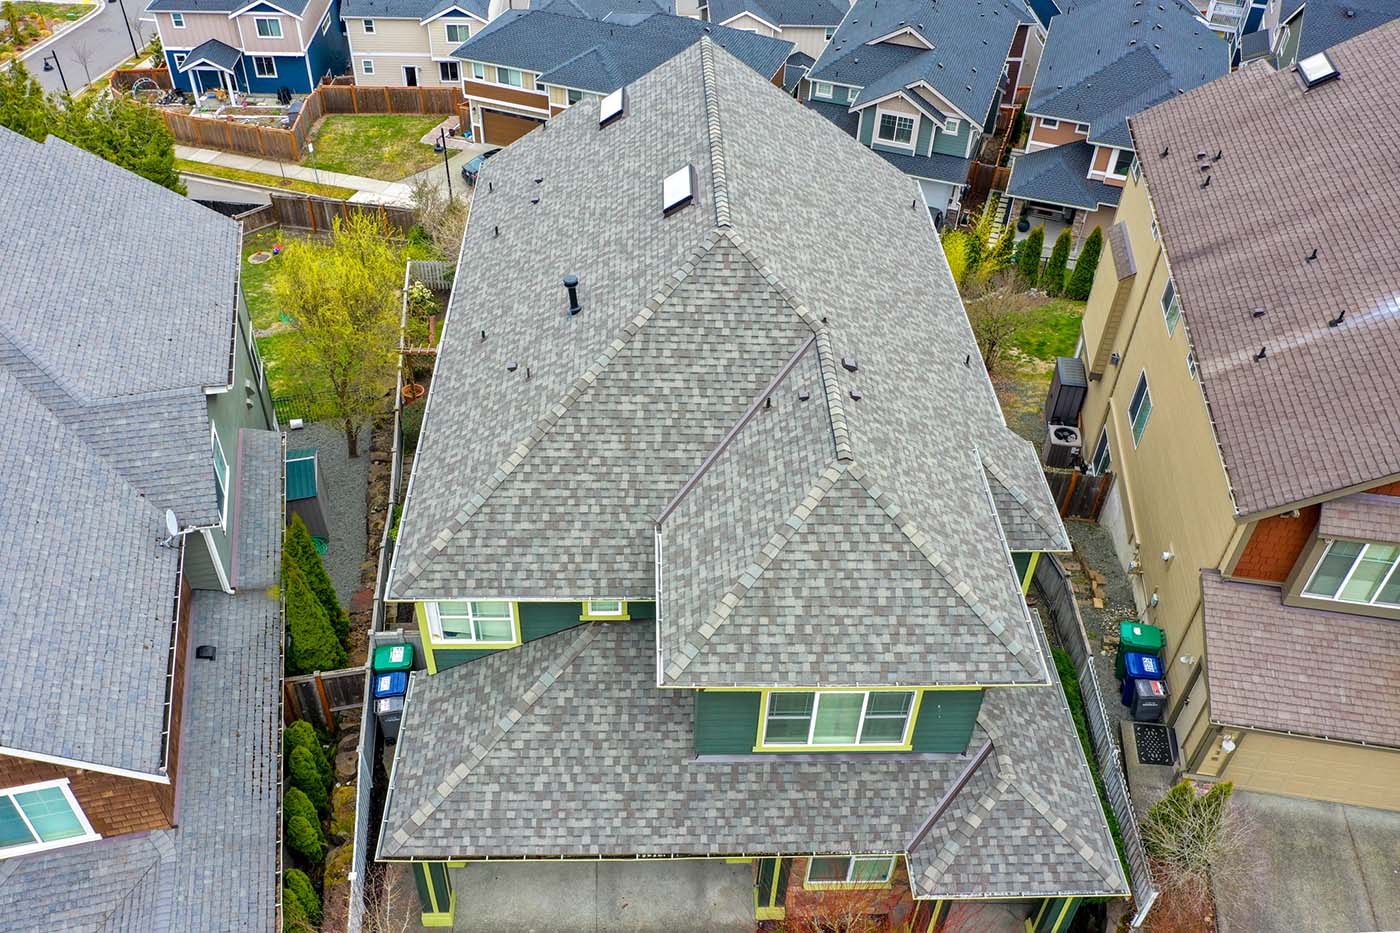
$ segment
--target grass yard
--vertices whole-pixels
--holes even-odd
[[[418,140],[446,118],[442,116],[394,115],[334,115],[322,118],[312,132],[315,153],[308,153],[302,163],[324,170],[392,181],[397,181],[438,164],[442,157]]]
[[[270,228],[246,236],[243,243],[242,288],[257,339],[258,350],[266,365],[269,383],[274,397],[290,390],[280,364],[287,349],[287,334],[275,332],[285,326],[280,320],[270,286],[273,272],[278,261],[276,257],[264,263],[254,264],[248,261],[250,256],[261,250],[270,251],[275,244],[292,239],[277,228]]]
[[[312,195],[340,200],[347,200],[356,193],[354,189],[284,178],[240,169],[176,158],[175,163],[176,169],[181,172],[208,176]]]
[[[1031,323],[1011,342],[1015,349],[1031,359],[1052,364],[1056,356],[1073,356],[1079,338],[1080,326],[1085,302],[1062,299],[1052,299],[1031,313]]]

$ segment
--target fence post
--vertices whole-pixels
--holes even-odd
[[[295,690],[290,682],[284,679],[283,684],[283,691],[284,699],[283,708],[285,725],[302,718],[302,709]]]
[[[351,84],[352,105],[355,115],[359,113],[358,94],[357,86]]]
[[[327,730],[331,735],[335,735],[337,731],[337,723],[327,691],[320,670],[314,673],[314,681],[323,717],[327,725]]]

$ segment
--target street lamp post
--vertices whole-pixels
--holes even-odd
[[[108,0],[108,3],[117,2],[121,11],[123,20],[133,51],[133,55],[138,55],[140,54],[132,32],[129,20],[124,7],[124,0]]]
[[[449,155],[445,140],[445,131],[440,127],[440,143],[443,151],[444,161],[444,168],[446,176],[449,202],[453,201],[453,195],[451,173],[449,159]]]
[[[42,57],[44,71],[51,70],[55,67],[57,68],[65,93],[71,93],[67,83],[55,50]]]

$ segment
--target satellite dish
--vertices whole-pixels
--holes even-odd
[[[172,508],[165,511],[165,524],[168,535],[173,538],[180,534],[180,526],[176,514]]]

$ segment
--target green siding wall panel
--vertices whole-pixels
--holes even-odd
[[[918,130],[916,142],[916,154],[921,155],[928,155],[930,151],[931,138],[933,134],[933,124],[931,120],[921,115],[918,119]]]
[[[448,648],[434,647],[433,652],[434,663],[438,672],[494,654],[500,649],[489,650]]]
[[[563,631],[581,624],[582,603],[536,602],[523,602],[518,604],[522,641],[530,641]]]
[[[721,692],[697,691],[695,695],[694,718],[694,736],[696,753],[702,755],[752,754],[756,742],[761,696],[759,692]]]
[[[859,141],[868,146],[872,143],[874,124],[874,107],[868,107],[860,112],[859,133]]]
[[[628,614],[633,621],[646,620],[656,620],[655,603],[652,601],[629,601],[627,604]]]
[[[1023,580],[1031,562],[1032,552],[1012,552],[1013,561],[1018,581]]]
[[[965,157],[969,135],[972,131],[972,126],[967,120],[960,120],[957,133],[950,134],[941,129],[936,133],[933,143],[933,152],[961,157]]]
[[[961,753],[966,752],[981,704],[983,692],[979,690],[940,690],[924,692],[912,740],[913,751],[927,753]]]

